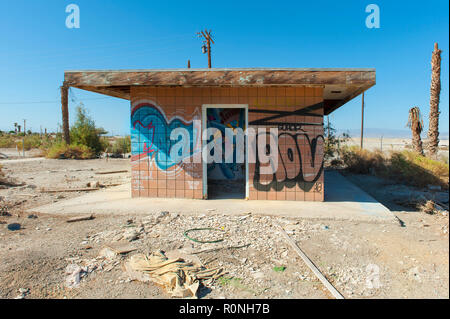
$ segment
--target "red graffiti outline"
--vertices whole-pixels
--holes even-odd
[[[139,120],[136,120],[133,124],[133,129],[137,128],[136,127],[136,124],[138,124],[143,128],[150,129],[148,130],[153,129],[152,132],[151,144],[148,148],[147,145],[147,143],[144,143],[144,145],[143,152],[149,154],[154,152],[156,150],[152,149],[152,148],[154,140],[155,128],[155,127],[151,121],[148,126],[144,126]]]

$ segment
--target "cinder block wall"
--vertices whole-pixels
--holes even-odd
[[[278,128],[279,142],[278,169],[275,175],[258,174],[263,164],[249,164],[250,200],[281,200],[324,201],[323,156],[323,88],[313,87],[215,88],[157,88],[140,86],[131,88],[132,187],[132,197],[192,198],[202,199],[202,165],[190,163],[173,163],[169,156],[169,149],[176,141],[170,142],[170,132],[177,127],[185,127],[191,134],[191,156],[200,156],[201,140],[193,121],[201,121],[202,104],[249,104],[249,126],[257,129],[261,127]]]

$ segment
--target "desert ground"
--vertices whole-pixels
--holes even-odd
[[[431,215],[421,212],[408,204],[412,196],[438,197],[448,208],[448,191],[416,189],[371,176],[351,175],[345,176],[388,207],[397,218],[395,222],[384,223],[292,218],[259,215],[244,211],[240,216],[228,215],[226,211],[211,210],[200,212],[194,216],[186,216],[176,211],[162,211],[158,213],[135,214],[130,207],[129,213],[120,215],[108,214],[95,215],[94,219],[68,223],[68,219],[75,216],[42,214],[37,208],[42,205],[66,200],[95,190],[83,190],[76,192],[45,192],[50,190],[75,189],[107,187],[130,182],[129,159],[57,160],[30,157],[24,160],[11,158],[0,162],[9,184],[0,186],[0,267],[0,298],[170,298],[169,294],[161,287],[152,283],[134,280],[124,268],[124,262],[132,255],[139,252],[146,253],[160,250],[190,259],[209,268],[221,268],[226,274],[220,278],[203,282],[198,294],[200,298],[334,298],[281,235],[277,224],[281,226],[345,298],[449,298],[449,258],[448,213],[444,211]],[[203,244],[192,241],[183,236],[184,230],[199,227],[211,227],[224,229],[224,242]],[[71,265],[85,267],[78,286],[69,288],[67,267]],[[130,245],[136,250],[120,254],[106,254],[104,249],[118,243]],[[11,230],[7,227],[15,223],[20,224],[20,229]],[[101,175],[97,173],[107,171],[126,171],[118,173]]]

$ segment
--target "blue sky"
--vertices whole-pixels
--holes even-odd
[[[377,85],[366,92],[365,126],[369,128],[404,129],[409,108],[418,104],[424,115],[425,127],[428,128],[429,91],[431,71],[430,62],[434,42],[438,42],[442,52],[441,132],[448,132],[449,106],[448,92],[449,58],[449,8],[448,1],[381,1],[377,0],[359,1],[175,1],[52,0],[42,1],[18,0],[12,1],[0,0],[0,126],[1,131],[12,129],[14,123],[27,119],[27,127],[39,132],[40,126],[55,130],[61,119],[59,87],[62,83],[64,70],[91,69],[182,68],[190,58],[193,68],[207,66],[207,57],[201,53],[201,43],[195,33],[205,28],[212,29],[216,42],[212,50],[214,67],[374,67],[377,72]],[[98,125],[115,134],[129,134],[129,102],[79,90],[72,89],[70,108],[71,116],[79,100],[83,102]],[[358,97],[333,113],[330,118],[335,127],[341,130],[359,128],[361,99]],[[81,11],[81,29],[66,29],[66,5],[76,3]],[[367,29],[365,7],[373,2],[380,7],[381,29]]]

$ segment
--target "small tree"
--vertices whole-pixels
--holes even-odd
[[[82,103],[76,108],[76,120],[70,131],[71,144],[79,145],[83,145],[88,147],[92,149],[97,155],[103,150],[103,146],[101,142],[98,130],[95,126],[95,122],[89,117],[86,109]]]
[[[324,130],[325,133],[326,131],[326,135],[324,147],[324,155],[325,159],[329,159],[333,158],[336,154],[339,155],[340,149],[339,150],[340,143],[345,143],[350,138],[349,134],[345,133],[344,133],[340,136],[336,136],[336,130],[330,122],[329,122],[325,125]]]
[[[424,155],[423,150],[422,142],[421,138],[421,134],[423,130],[423,122],[419,107],[415,106],[409,110],[409,113],[407,125],[411,130],[412,132],[412,143],[414,151],[420,154],[420,155]]]

